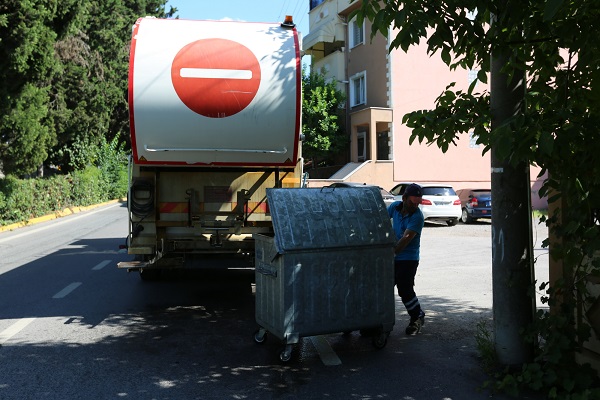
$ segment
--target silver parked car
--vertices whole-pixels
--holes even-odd
[[[455,191],[451,185],[441,184],[423,184],[417,183],[422,187],[423,193],[422,203],[419,206],[424,216],[425,220],[433,220],[444,221],[450,226],[456,225],[462,214],[461,207],[461,202]],[[405,190],[412,182],[404,182],[396,185],[389,191],[400,200]]]

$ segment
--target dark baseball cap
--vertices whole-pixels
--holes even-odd
[[[404,193],[404,195],[409,196],[413,196],[422,197],[423,195],[421,186],[415,183],[409,185],[406,189]]]

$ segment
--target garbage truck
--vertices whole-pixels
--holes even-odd
[[[254,234],[270,234],[273,230],[266,189],[302,187],[301,126],[301,61],[300,38],[291,17],[282,23],[261,23],[230,21],[204,21],[145,17],[138,19],[132,30],[128,90],[132,155],[129,164],[129,186],[127,202],[129,225],[126,247],[133,259],[118,264],[119,268],[140,272],[142,279],[156,279],[163,271],[175,268],[205,268],[254,267]]]

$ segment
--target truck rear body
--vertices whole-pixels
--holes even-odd
[[[182,267],[252,266],[254,258],[253,234],[273,232],[266,194],[267,187],[301,187],[302,167],[300,134],[301,120],[301,83],[299,39],[295,27],[278,24],[210,21],[170,20],[142,18],[134,25],[129,76],[129,97],[132,150],[130,169],[128,253],[135,256],[135,261],[120,263],[119,268],[136,269],[158,269]]]

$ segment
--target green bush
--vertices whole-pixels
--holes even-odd
[[[35,200],[34,184],[32,180],[21,180],[9,175],[0,181],[0,190],[3,194],[3,206],[0,210],[0,220],[7,223],[25,220],[32,217],[31,211]]]
[[[91,156],[89,166],[66,175],[57,175],[47,178],[22,179],[9,175],[0,180],[0,226],[58,212],[72,206],[87,206],[119,198],[125,198],[128,188],[127,159],[123,143],[119,144],[117,138],[109,142],[103,137]]]
[[[31,216],[35,217],[52,213],[63,209],[72,205],[70,193],[70,185],[66,176],[57,175],[47,179],[35,179],[33,180],[34,201],[31,208]]]
[[[85,206],[110,200],[107,192],[108,186],[103,178],[100,170],[96,167],[88,167],[81,171],[75,171],[71,174],[72,184],[72,200],[74,205],[79,206]]]
[[[109,142],[102,138],[98,153],[98,158],[97,163],[101,173],[101,177],[106,186],[105,190],[110,198],[117,198],[126,196],[128,186],[128,178],[126,168],[123,167],[127,164],[127,156],[123,149],[124,143],[119,144],[116,138]]]
[[[127,175],[126,166],[122,165],[114,168],[111,175],[105,174],[99,167],[90,166],[80,171],[76,171],[67,175],[58,175],[48,178],[20,179],[10,175],[0,180],[0,225],[5,225],[55,213],[74,206],[87,206],[111,200],[125,197],[127,189]]]

